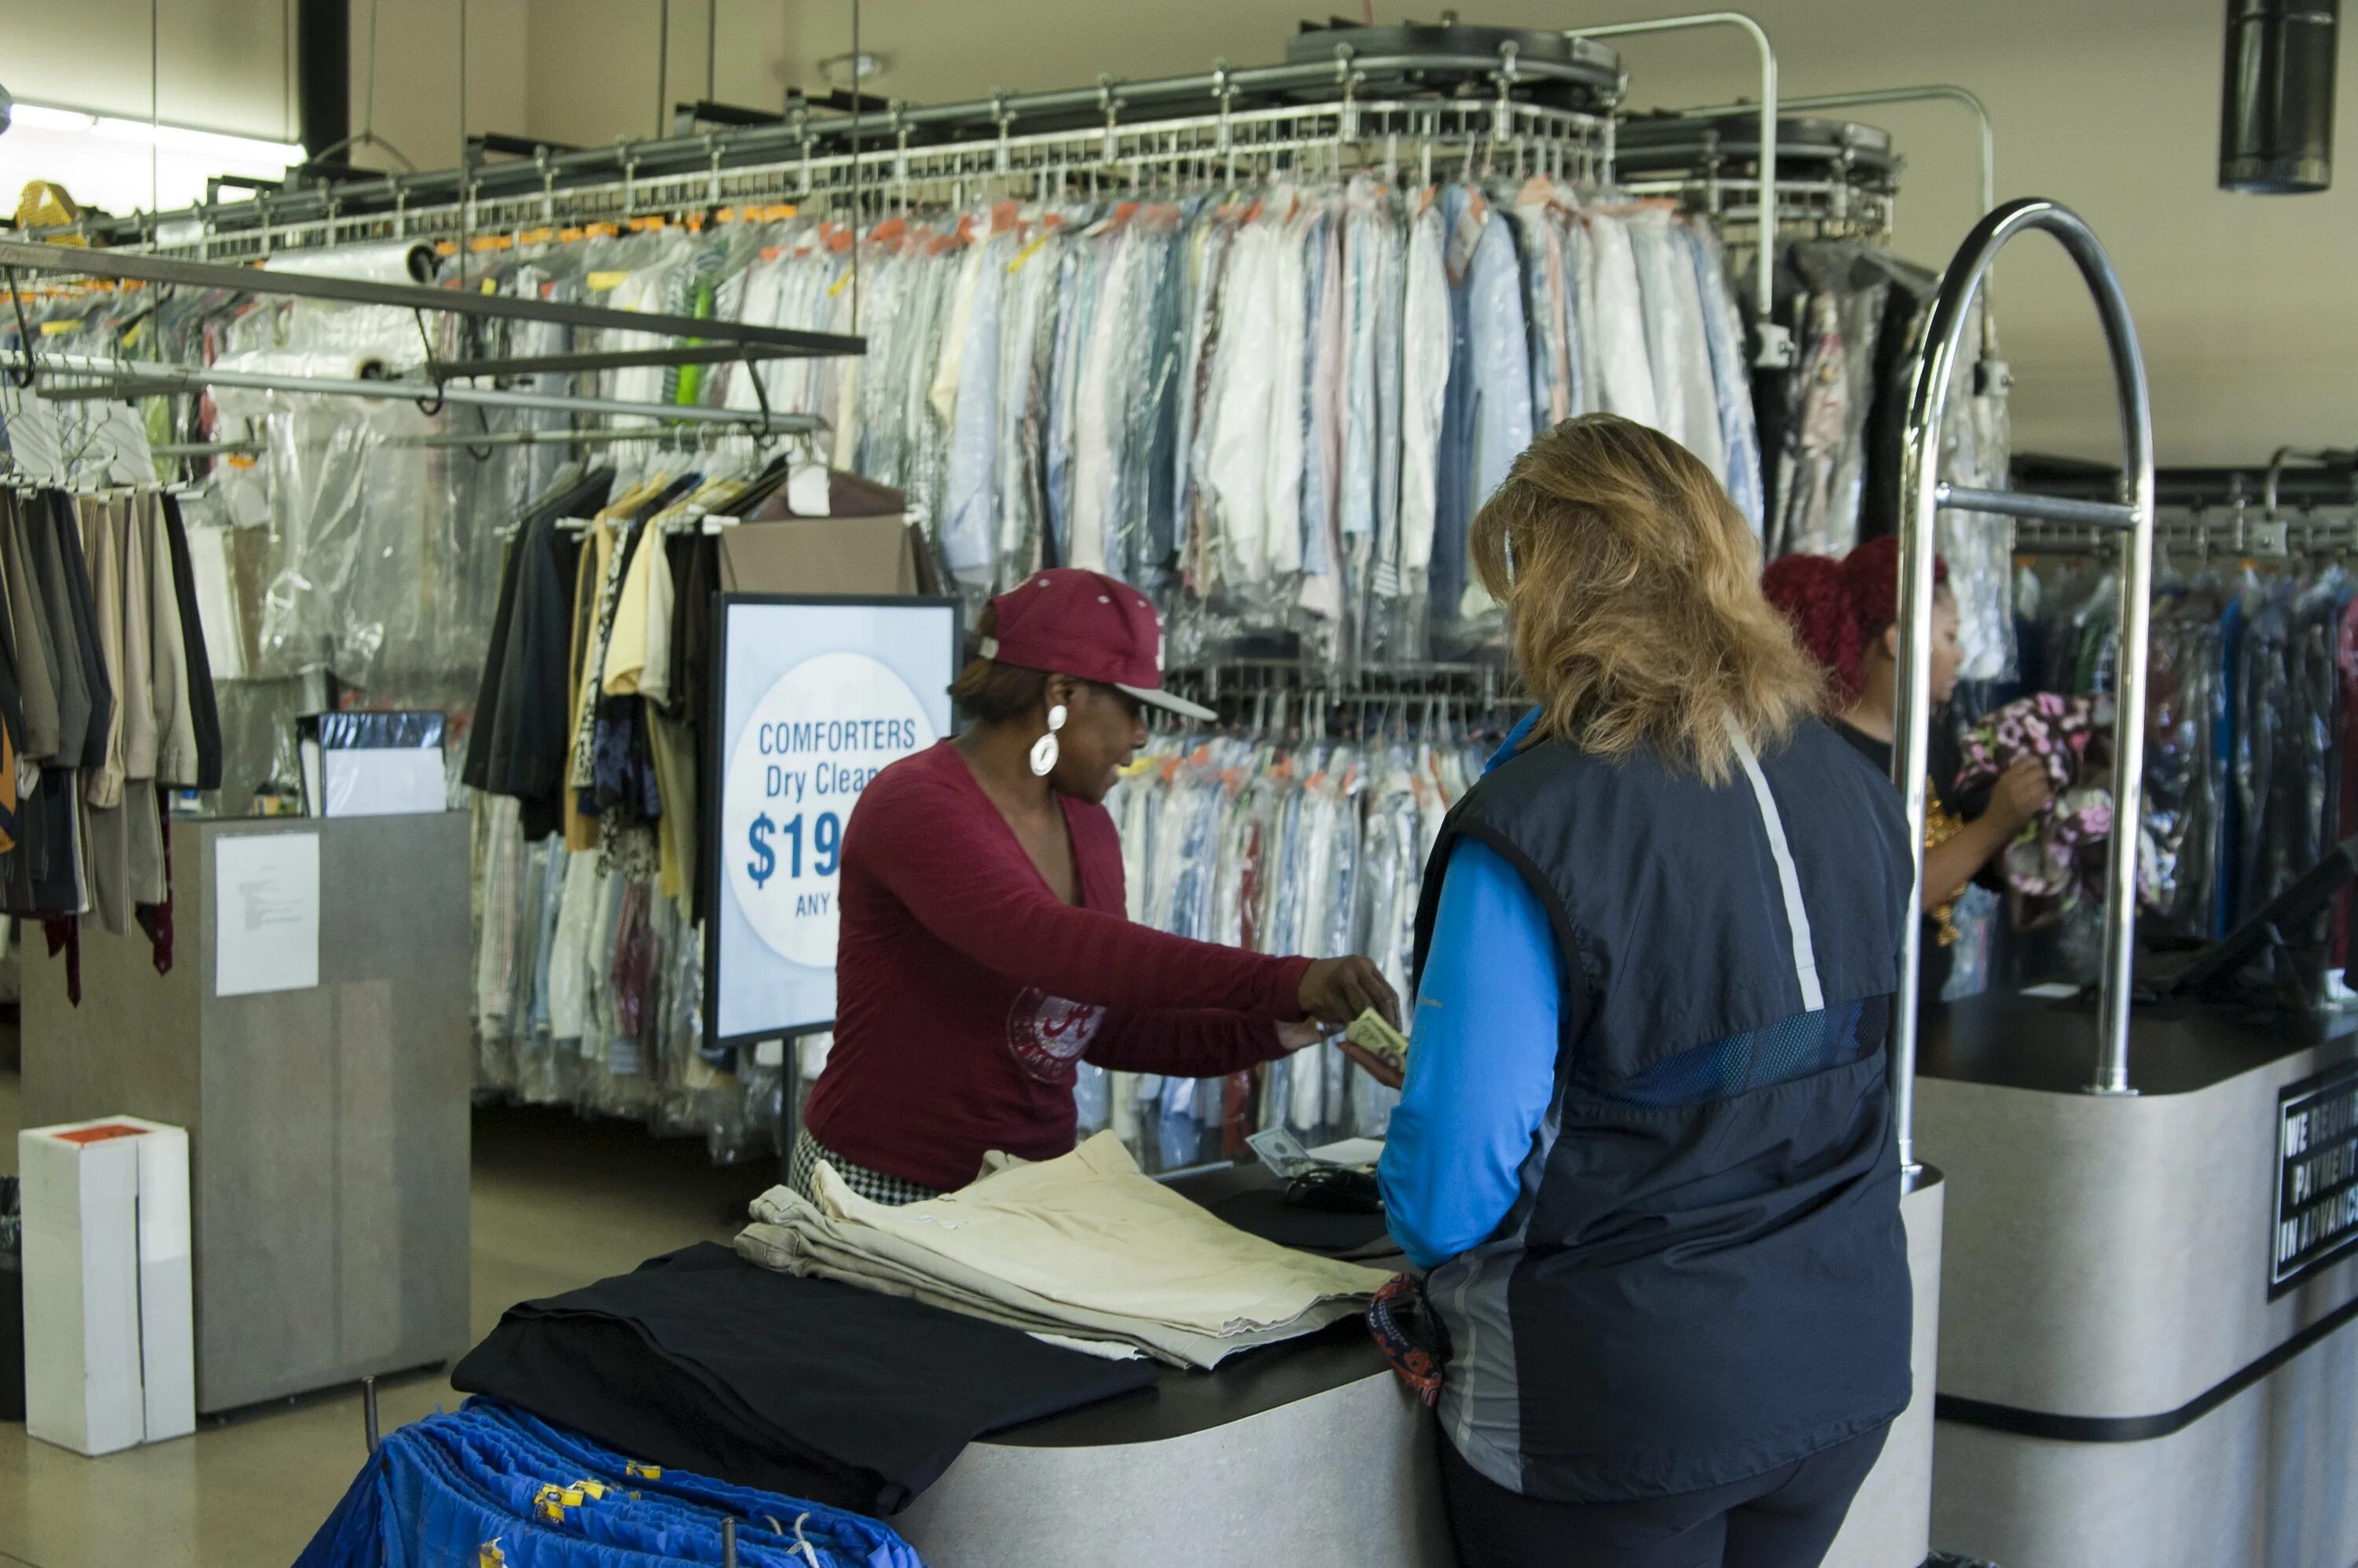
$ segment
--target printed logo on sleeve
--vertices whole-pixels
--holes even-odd
[[[1008,1020],[1008,1043],[1011,1053],[1028,1076],[1045,1083],[1067,1087],[1077,1079],[1076,1065],[1099,1030],[1107,1009],[1098,1006],[1079,1004],[1028,988],[1018,994],[1011,1004]]]

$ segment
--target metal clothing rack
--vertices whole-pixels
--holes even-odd
[[[799,104],[774,123],[568,152],[539,146],[529,159],[487,164],[472,152],[460,169],[387,177],[125,220],[88,220],[76,230],[81,237],[196,258],[244,257],[392,239],[453,239],[550,224],[710,211],[732,203],[780,201],[845,188],[873,191],[906,169],[1033,165],[1106,174],[1172,158],[1226,154],[1230,139],[1290,118],[1329,119],[1348,134],[1374,103],[1454,115],[1466,104],[1493,114],[1533,108],[1585,126],[1610,157],[1610,115],[1625,83],[1617,55],[1606,47],[1552,34],[1553,49],[1528,49],[1503,29],[1444,27],[1405,44],[1349,27],[1318,37],[1319,58],[1132,82],[1104,76],[1093,87],[817,116]],[[1152,144],[1175,133],[1177,146]]]
[[[2278,448],[2266,465],[2244,469],[2179,469],[2156,471],[2157,543],[2173,551],[2265,559],[2340,555],[2358,546],[2358,449],[2311,449]],[[2028,479],[2054,494],[2088,499],[2118,486],[2117,471],[2097,465],[2032,457],[2017,463],[2017,481]],[[2018,524],[2016,550],[2022,555],[2099,554],[2104,542],[2102,529],[2063,520]]]
[[[2242,510],[2222,516],[2201,513],[2156,517],[2155,546],[2176,555],[2254,560],[2306,560],[2347,555],[2358,549],[2358,514],[2345,512],[2340,516],[2320,515],[2305,508],[2292,514],[2269,518]],[[2104,557],[2115,542],[2106,530],[2078,524],[2027,522],[2017,524],[2014,552],[2019,557]]]
[[[1496,719],[1524,707],[1504,665],[1495,663],[1438,662],[1337,669],[1311,661],[1248,657],[1170,669],[1164,676],[1167,688],[1221,712],[1224,723],[1257,730],[1296,730],[1305,735],[1325,734],[1340,719],[1351,732],[1365,734],[1370,722],[1387,722],[1391,729],[1450,727],[1462,730],[1485,718]]]
[[[1620,188],[1633,194],[1675,198],[1685,210],[1710,219],[1732,244],[1754,243],[1760,222],[1759,142],[1749,104],[1736,104],[1625,122],[1617,137],[1617,168]],[[1769,243],[1779,232],[1819,238],[1861,238],[1883,245],[1891,236],[1903,160],[1893,149],[1889,133],[1869,125],[1788,115],[1781,121],[1778,149],[1779,162]]]

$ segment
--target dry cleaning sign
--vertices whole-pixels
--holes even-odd
[[[834,971],[844,838],[860,793],[884,767],[940,740],[950,724],[946,687],[956,665],[955,607],[934,600],[799,600],[731,597],[721,601],[719,809],[707,819],[706,852],[721,885],[707,923],[708,1037],[719,1043],[825,1028],[835,1017]]]

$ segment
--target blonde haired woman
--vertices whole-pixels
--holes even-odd
[[[1910,1298],[1884,1054],[1909,868],[1896,792],[1820,720],[1822,677],[1762,594],[1750,530],[1708,470],[1668,437],[1616,416],[1560,424],[1527,450],[1476,522],[1471,547],[1485,584],[1507,607],[1523,682],[1539,701],[1448,819],[1428,868],[1418,928],[1418,992],[1409,1070],[1380,1168],[1393,1233],[1429,1274],[1425,1297],[1448,1342],[1440,1399],[1445,1495],[1465,1568],[1543,1563],[1597,1568],[1801,1568],[1820,1562],[1909,1391]]]

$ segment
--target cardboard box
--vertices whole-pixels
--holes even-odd
[[[900,515],[812,518],[743,523],[722,530],[719,535],[721,584],[723,591],[861,596],[916,596],[938,592],[938,578],[932,568],[930,547],[915,526]]]
[[[188,1148],[186,1131],[134,1117],[21,1130],[18,1140],[22,1187],[27,1433],[35,1437],[92,1456],[190,1433],[194,1428],[194,1355]]]

